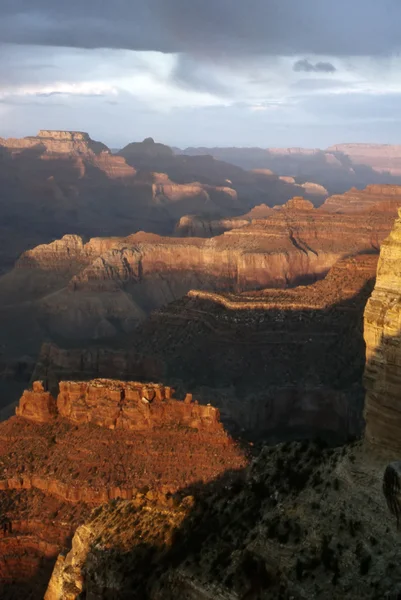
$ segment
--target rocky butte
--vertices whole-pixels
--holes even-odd
[[[116,498],[132,499],[142,504],[144,498],[161,500],[167,511],[171,495],[179,489],[201,481],[206,482],[233,470],[243,468],[247,462],[245,454],[226,433],[220,422],[218,410],[211,406],[198,404],[188,393],[183,401],[174,398],[174,390],[165,385],[98,379],[85,382],[60,382],[58,396],[54,397],[39,381],[22,395],[15,417],[0,423],[0,510],[3,522],[11,525],[0,537],[0,591],[3,597],[23,598],[30,588],[34,598],[42,598],[54,561],[60,549],[69,543],[73,531],[88,515],[93,507]]]

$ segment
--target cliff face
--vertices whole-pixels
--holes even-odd
[[[365,304],[373,288],[377,259],[376,255],[359,255],[336,264],[324,279],[312,285],[283,290],[273,289],[238,294],[193,290],[186,297],[155,312],[135,330],[129,341],[136,349],[148,354],[152,348],[154,356],[165,364],[166,377],[179,379],[184,388],[190,386],[204,402],[212,401],[220,409],[224,422],[238,430],[245,430],[249,435],[281,440],[290,437],[316,435],[319,430],[338,440],[362,432],[363,391],[361,381],[365,361],[362,323]]]
[[[20,139],[11,138],[7,139],[0,138],[0,145],[13,151],[17,151],[43,148],[47,154],[71,154],[75,155],[88,154],[99,154],[103,152],[110,154],[110,150],[105,145],[100,142],[93,141],[88,134],[84,132],[40,130],[37,136],[32,136]]]
[[[45,391],[41,382],[33,382],[33,391],[25,391],[16,412],[17,416],[39,423],[51,422],[58,416],[76,424],[90,423],[110,429],[123,429],[140,431],[162,427],[176,426],[210,430],[220,430],[218,410],[210,406],[200,406],[192,401],[192,395],[188,394],[184,402],[173,400],[171,388],[160,385],[98,379],[90,382],[59,382],[60,392],[56,401],[49,392]]]
[[[373,293],[366,306],[365,315],[366,366],[365,375],[366,399],[365,403],[366,437],[371,443],[386,448],[398,457],[401,450],[400,434],[401,420],[401,406],[399,397],[401,370],[400,361],[401,333],[401,210],[389,237],[383,242],[378,266],[376,283]]]
[[[139,351],[132,349],[115,349],[99,346],[91,346],[84,348],[73,348],[63,349],[54,344],[44,343],[41,348],[36,364],[31,365],[31,380],[45,381],[45,387],[57,396],[59,382],[65,380],[86,381],[97,378],[101,375],[105,378],[123,380],[127,381],[133,378],[143,381],[158,381],[163,380],[165,373],[165,364],[153,355],[148,356]]]
[[[0,510],[3,521],[11,524],[0,537],[0,592],[4,598],[14,590],[14,598],[24,597],[24,586],[35,590],[34,598],[41,598],[57,555],[61,548],[69,544],[73,530],[86,519],[91,508],[117,498],[130,500],[163,497],[198,481],[209,481],[229,470],[242,468],[247,462],[246,456],[227,434],[220,422],[218,410],[209,405],[199,405],[188,393],[184,401],[175,400],[172,388],[159,384],[144,384],[111,380],[95,380],[88,382],[61,382],[57,398],[45,391],[41,383],[35,382],[32,389],[23,394],[15,417],[0,423]]]

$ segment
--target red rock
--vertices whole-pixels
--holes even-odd
[[[49,392],[44,390],[42,382],[37,381],[33,383],[32,390],[25,391],[16,410],[16,415],[40,423],[44,423],[52,421],[56,417],[57,413],[56,400]]]

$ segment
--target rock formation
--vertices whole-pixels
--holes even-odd
[[[32,386],[32,390],[26,390],[24,393],[16,410],[16,415],[20,416],[37,423],[44,423],[51,422],[57,415],[57,410],[55,398],[52,397],[51,393],[44,389],[42,382],[38,381],[35,381]]]
[[[26,319],[26,326],[33,332],[46,326],[46,335],[88,340],[115,337],[120,331],[130,332],[151,310],[181,297],[191,289],[238,292],[269,287],[283,288],[320,279],[341,257],[366,252],[376,252],[391,228],[392,213],[373,211],[368,214],[333,214],[320,210],[314,210],[307,200],[294,198],[283,209],[271,211],[265,218],[253,218],[250,223],[211,239],[188,238],[184,240],[140,233],[121,238],[93,238],[86,243],[78,236],[65,236],[62,240],[38,247],[22,255],[13,271],[0,279],[0,320],[5,323],[4,330],[5,341],[19,337],[10,331],[18,313],[18,325]]]
[[[162,427],[188,427],[196,429],[220,430],[218,410],[210,406],[200,406],[197,402],[193,403],[187,394],[187,401],[182,402],[172,399],[172,389],[161,385],[98,379],[89,382],[70,381],[59,383],[60,392],[56,400],[49,392],[45,391],[42,382],[34,381],[32,390],[25,391],[16,412],[17,416],[39,423],[51,422],[58,416],[76,424],[92,423],[110,429],[122,429],[140,431]]]
[[[320,209],[330,212],[346,214],[368,212],[381,212],[388,213],[395,216],[398,208],[401,204],[401,186],[377,185],[369,185],[363,190],[353,188],[344,194],[329,197]]]
[[[175,228],[175,234],[179,237],[197,237],[206,238],[218,236],[229,230],[240,228],[251,223],[253,219],[262,219],[267,217],[272,213],[272,208],[263,204],[254,207],[251,211],[239,217],[230,218],[217,218],[204,215],[186,215],[180,219]]]
[[[24,598],[25,589],[33,589],[33,598],[42,598],[58,553],[69,543],[74,529],[85,520],[93,507],[117,498],[133,499],[141,503],[145,497],[157,499],[199,481],[207,482],[232,469],[243,468],[247,462],[245,454],[227,434],[220,422],[218,412],[214,407],[199,404],[188,394],[185,401],[175,400],[172,388],[159,384],[144,384],[111,380],[95,380],[88,382],[61,382],[58,397],[53,397],[38,381],[22,396],[16,416],[0,424],[0,516],[8,528],[0,533],[0,597]]]
[[[401,421],[400,384],[401,368],[399,359],[401,339],[401,312],[400,308],[401,292],[401,210],[389,237],[383,242],[377,272],[376,286],[366,306],[364,332],[366,344],[366,365],[365,376],[366,398],[365,405],[366,437],[369,442],[387,449],[397,458],[401,450],[400,433]]]

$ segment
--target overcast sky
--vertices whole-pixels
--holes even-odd
[[[33,135],[41,128],[84,130],[114,148],[150,136],[165,143],[183,147],[191,145],[284,146],[325,147],[334,143],[353,142],[401,143],[401,0],[112,0],[0,0],[0,137]]]

